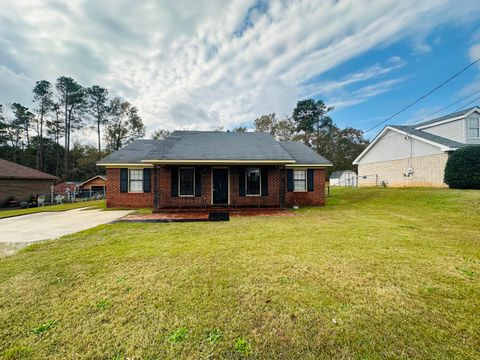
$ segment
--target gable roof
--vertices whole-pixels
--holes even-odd
[[[2,159],[0,159],[0,178],[9,179],[25,179],[48,180],[53,180],[57,179],[57,177],[19,164]]]
[[[216,162],[231,163],[245,163],[252,162],[287,164],[309,164],[327,166],[332,165],[329,161],[301,143],[276,141],[270,134],[266,133],[249,132],[245,133],[209,131],[176,131],[163,140],[137,140],[101,160],[97,165],[111,165],[149,163],[163,164],[176,163],[212,163]]]
[[[442,137],[431,133],[416,129],[414,126],[400,125],[390,125],[390,127],[404,132],[410,135],[414,135],[422,139],[441,145],[451,148],[459,148],[467,145],[453,140]]]
[[[387,125],[382,130],[372,141],[367,147],[353,162],[354,165],[358,164],[359,162],[382,137],[390,130],[395,131],[432,145],[437,146],[443,151],[454,151],[467,145],[447,138],[421,130],[426,127],[430,127],[438,123],[442,123],[452,121],[467,116],[475,111],[480,112],[479,106],[475,106],[424,122],[414,125]]]
[[[94,177],[90,178],[87,180],[78,184],[78,186],[82,186],[86,184],[91,181],[95,180],[95,179],[99,178],[105,181],[106,181],[106,176],[100,175],[95,175]]]
[[[480,108],[478,106],[474,106],[469,108],[468,108],[452,113],[426,121],[413,125],[416,128],[418,128],[444,121],[445,120],[453,119],[459,117],[465,116],[472,112],[476,110],[480,112]]]

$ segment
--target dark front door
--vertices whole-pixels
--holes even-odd
[[[213,204],[220,204],[224,205],[228,204],[228,187],[229,173],[228,169],[218,168],[219,169],[213,168]]]

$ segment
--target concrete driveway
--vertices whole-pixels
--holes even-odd
[[[103,211],[96,209],[89,210],[84,208],[60,212],[45,212],[8,218],[0,219],[0,256],[5,255],[9,255],[30,244],[38,241],[58,238],[62,236],[84,230],[116,220],[130,213],[132,211]]]

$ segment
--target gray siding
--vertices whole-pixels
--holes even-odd
[[[465,125],[465,118],[457,120],[423,129],[421,130],[435,135],[437,135],[449,139],[463,143],[465,143],[465,132],[466,134]]]
[[[438,154],[442,153],[439,147],[431,145],[421,141],[413,139],[406,139],[404,135],[394,131],[390,130],[364,155],[364,156],[359,162],[359,164],[364,164],[387,161],[405,159],[409,158],[412,150],[412,157],[418,157]]]

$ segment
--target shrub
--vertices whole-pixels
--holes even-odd
[[[480,146],[468,146],[455,151],[449,158],[445,170],[444,179],[445,183],[449,185],[450,188],[471,189],[480,189]]]

